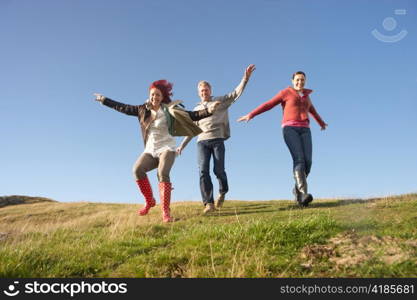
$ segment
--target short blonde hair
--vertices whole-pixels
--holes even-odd
[[[201,86],[208,86],[211,91],[211,87],[210,83],[204,80],[202,80],[198,82],[198,88]]]

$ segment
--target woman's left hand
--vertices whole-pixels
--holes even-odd
[[[326,129],[328,125],[329,124],[325,123],[323,124],[325,125],[321,126],[321,130],[326,130]]]

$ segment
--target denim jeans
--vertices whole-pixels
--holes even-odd
[[[225,170],[224,164],[225,160],[225,152],[224,139],[219,138],[219,139],[204,140],[197,143],[198,155],[198,160],[200,180],[200,189],[204,205],[208,203],[214,203],[213,194],[213,186],[210,175],[210,160],[212,156],[214,161],[214,166],[213,170],[219,182],[219,193],[224,194],[228,192],[228,187],[227,176]]]
[[[291,154],[293,161],[293,171],[299,170],[301,171],[305,171],[306,176],[310,173],[312,162],[312,140],[310,128],[289,126],[283,127],[283,136]]]

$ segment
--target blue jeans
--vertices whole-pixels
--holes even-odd
[[[312,162],[312,140],[310,128],[289,126],[283,127],[283,136],[291,154],[293,161],[293,171],[299,170],[300,171],[305,171],[306,176],[310,173]]]
[[[213,186],[210,175],[210,160],[213,155],[214,165],[213,171],[219,182],[219,193],[224,194],[228,192],[228,187],[227,176],[225,170],[224,164],[225,160],[225,152],[224,139],[218,138],[220,139],[204,140],[197,143],[198,155],[198,160],[200,180],[200,189],[204,205],[208,203],[214,203],[213,194]]]

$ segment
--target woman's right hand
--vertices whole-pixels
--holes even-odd
[[[95,98],[96,96],[95,101],[101,102],[102,103],[103,102],[105,97],[101,94],[97,93],[95,93],[94,92]]]
[[[252,119],[249,114],[246,115],[241,117],[236,121],[240,122],[244,121],[248,122]]]

